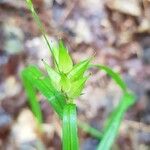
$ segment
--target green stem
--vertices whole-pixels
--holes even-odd
[[[28,7],[31,12],[33,17],[37,24],[43,36],[48,47],[51,52],[54,59],[54,61],[56,65],[59,72],[60,72],[57,61],[55,57],[54,53],[49,43],[46,32],[42,23],[38,15],[37,14],[37,13],[34,8],[32,1],[33,0],[26,0],[26,3]]]

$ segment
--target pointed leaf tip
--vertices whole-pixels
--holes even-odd
[[[62,73],[67,73],[72,69],[73,65],[72,59],[71,58],[66,47],[65,46],[62,40],[60,40],[59,43],[59,67],[60,71],[64,72]]]
[[[62,73],[61,75],[61,79],[60,83],[61,85],[61,89],[65,92],[69,91],[71,87],[71,83],[67,76],[65,75],[67,74]]]
[[[68,93],[68,95],[69,97],[74,99],[75,98],[76,98],[81,95],[81,93],[85,85],[86,80],[87,82],[88,77],[84,77],[82,78],[77,81],[76,81],[73,83],[72,84],[70,89],[71,89]]]
[[[44,65],[46,69],[50,79],[53,85],[53,86],[57,88],[57,90],[60,90],[60,86],[59,83],[61,78],[59,74],[52,68],[43,60]]]
[[[90,59],[87,59],[83,61],[82,61],[74,66],[72,70],[69,72],[68,77],[69,77],[71,81],[75,81],[79,79],[83,76],[85,72],[88,68],[89,64],[90,63],[92,58],[88,58]]]

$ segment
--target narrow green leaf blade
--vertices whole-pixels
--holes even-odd
[[[69,77],[71,81],[75,81],[81,78],[81,76],[82,78],[85,72],[88,68],[89,64],[91,60],[91,58],[90,58],[88,59],[87,59],[75,65],[69,73],[68,76]]]
[[[104,127],[103,137],[98,146],[97,150],[110,150],[111,147],[118,133],[119,128],[122,120],[124,116],[124,115],[129,107],[133,104],[134,104],[135,100],[135,96],[132,93],[126,92],[123,96],[119,104],[112,113],[111,117],[107,120],[105,128]]]
[[[33,66],[30,66],[28,67],[22,71],[22,78],[23,78],[25,82],[32,84],[32,86],[40,91],[47,99],[51,105],[52,107],[61,118],[62,118],[63,108],[65,104],[65,99],[62,93],[57,91],[53,86],[49,78],[45,78],[42,73],[37,67]],[[31,103],[36,103],[35,99],[32,99],[32,97],[28,97],[31,99],[29,99]],[[25,87],[27,90],[28,94],[31,94],[28,92],[29,90],[27,86]]]
[[[63,150],[77,150],[79,149],[78,142],[77,126],[76,106],[73,104],[68,104],[64,107],[63,116]]]
[[[129,107],[135,103],[135,95],[131,92],[127,91],[129,92],[124,93],[124,94],[121,99],[119,104],[118,105],[107,119],[105,123],[105,129],[103,130],[107,130],[107,128],[109,127],[109,123],[110,125],[112,121],[115,117],[118,112],[122,110],[123,111],[125,112]]]
[[[41,110],[40,105],[36,97],[36,92],[32,85],[32,84],[28,79],[28,75],[27,77],[25,72],[22,72],[21,78],[24,86],[25,88],[26,94],[27,92],[27,97],[28,97],[27,99],[30,106],[34,115],[37,119],[39,123],[42,123],[43,119]]]
[[[99,139],[100,141],[103,135],[99,130],[89,125],[89,124],[82,121],[82,122],[78,120],[78,126],[85,132],[89,134],[95,138]]]
[[[104,70],[110,77],[111,75],[111,77],[119,86],[124,92],[127,90],[127,86],[125,82],[123,80],[119,74],[120,73],[115,72],[110,68],[106,66],[102,65],[97,65],[99,64],[95,65],[90,65],[93,66],[94,66],[100,69],[100,70]]]
[[[71,58],[69,54],[67,49],[62,41],[59,41],[59,70],[64,73],[68,73],[72,68],[73,67],[73,63]]]

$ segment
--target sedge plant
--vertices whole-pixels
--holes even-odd
[[[41,92],[46,98],[49,103],[53,109],[59,117],[62,123],[62,150],[78,150],[79,148],[78,127],[82,128],[86,132],[87,132],[96,138],[100,140],[97,150],[109,150],[114,142],[116,137],[118,133],[119,127],[124,116],[124,115],[129,107],[134,104],[135,100],[134,94],[128,89],[126,84],[122,79],[120,75],[107,66],[96,64],[92,64],[92,59],[94,58],[89,58],[78,63],[74,64],[71,57],[68,52],[68,50],[61,39],[57,45],[51,45],[48,40],[45,30],[32,4],[32,0],[26,0],[27,5],[41,32],[51,52],[54,63],[54,67],[51,67],[46,61],[42,60],[48,75],[46,76],[39,70],[37,66],[31,65],[24,69],[21,73],[21,78],[26,91],[29,103],[32,111],[36,118],[39,123],[43,122],[42,112],[38,101],[36,95],[37,90]],[[105,71],[117,84],[122,90],[122,97],[118,105],[107,119],[103,130],[100,133],[97,129],[93,128],[87,124],[77,120],[77,114],[76,99],[81,95],[84,88],[86,82],[90,76],[86,74],[87,70],[93,67]]]

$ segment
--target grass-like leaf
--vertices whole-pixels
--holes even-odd
[[[28,102],[31,108],[33,113],[37,119],[39,123],[42,123],[43,119],[41,110],[40,105],[37,99],[36,94],[36,90],[37,89],[33,88],[32,82],[30,82],[32,79],[32,75],[30,78],[25,71],[23,71],[21,76],[23,84],[25,88],[27,94],[28,100]]]
[[[119,128],[119,127],[124,116],[124,115],[129,107],[133,104],[134,104],[135,100],[135,96],[131,93],[130,92],[126,92],[123,96],[119,104],[114,110],[111,115],[106,122],[106,125],[104,129],[103,136],[97,149],[98,150],[109,150],[111,147],[117,135]]]
[[[31,88],[33,88],[38,89],[47,99],[53,108],[62,119],[63,108],[65,104],[65,99],[62,93],[57,91],[52,84],[49,78],[43,76],[43,75],[39,69],[37,67],[33,66],[30,66],[28,67],[22,71],[22,79],[28,96],[30,105],[31,105],[31,108],[35,115],[38,119],[40,121],[41,121],[40,117],[41,111],[37,103],[37,102],[34,89]]]
[[[126,92],[127,88],[127,85],[126,84],[121,77],[120,74],[114,71],[110,68],[106,66],[97,64],[95,65],[91,65],[91,67],[96,67],[101,70],[103,70],[115,81],[124,92]]]
[[[78,120],[78,126],[85,132],[89,134],[95,138],[99,139],[100,140],[101,139],[103,135],[99,130],[94,128],[95,127],[92,127],[88,124],[84,122],[82,122]]]
[[[63,116],[63,150],[78,150],[78,142],[77,127],[77,123],[76,110],[76,106],[73,104],[68,104],[64,107]]]

